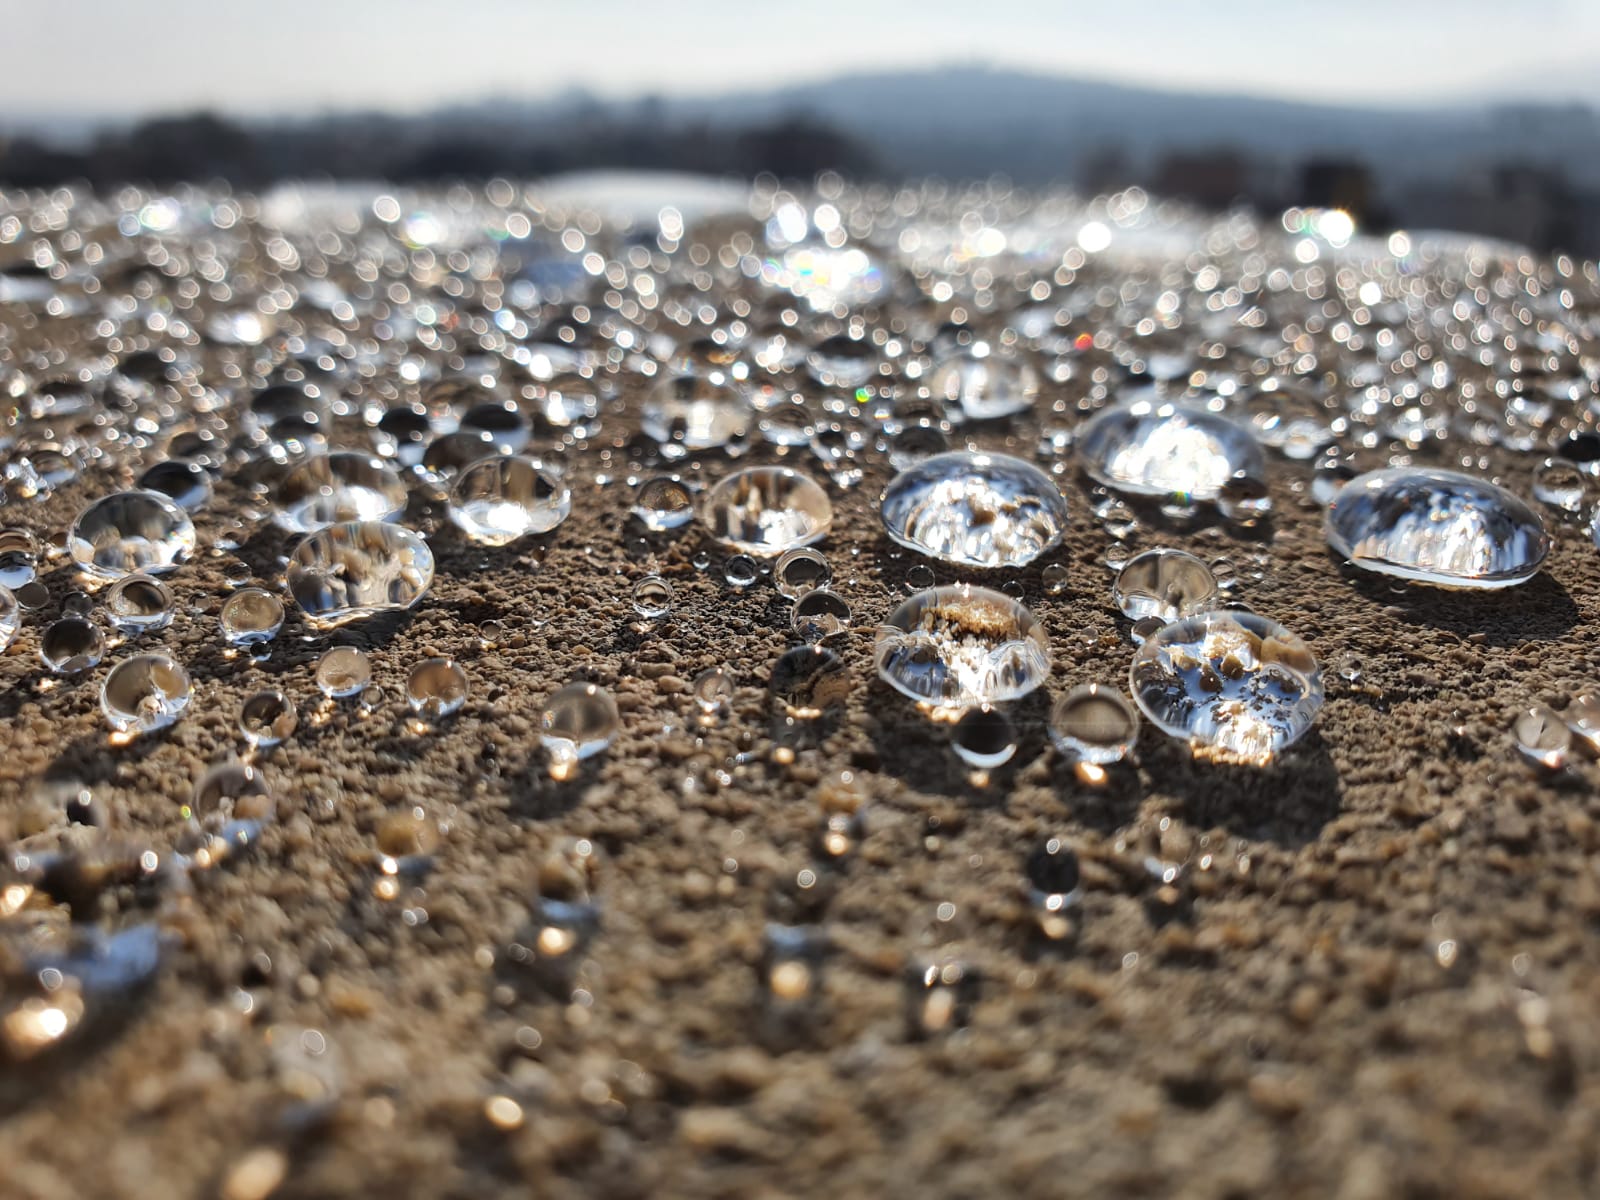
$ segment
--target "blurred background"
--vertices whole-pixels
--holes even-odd
[[[1468,230],[1592,257],[1600,253],[1600,10],[1595,0],[1333,0],[1239,0],[1058,3],[824,0],[794,6],[699,0],[657,6],[634,0],[384,0],[279,0],[266,7],[215,4],[214,0],[81,0],[58,6],[0,0],[7,55],[0,77],[0,187],[223,180],[255,189],[289,177],[422,182],[501,177],[520,179],[613,168],[808,179],[829,167],[857,181],[1004,176],[1024,187],[1067,185],[1092,194],[1132,185],[1209,208],[1344,207],[1364,226]]]

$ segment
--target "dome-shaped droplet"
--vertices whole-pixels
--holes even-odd
[[[470,688],[466,673],[454,660],[442,657],[432,657],[417,663],[409,673],[406,688],[407,701],[413,713],[422,720],[429,723],[437,722],[456,713],[465,702]]]
[[[103,657],[105,644],[103,634],[95,624],[81,616],[68,616],[54,622],[40,634],[39,657],[52,672],[63,675],[77,674],[96,667]]]
[[[101,692],[101,709],[114,730],[124,733],[146,733],[170,726],[183,714],[192,697],[192,685],[187,671],[172,657],[164,653],[150,653],[131,657],[115,665],[104,680]]]
[[[227,759],[210,765],[196,782],[185,815],[206,827],[217,828],[231,820],[270,821],[276,816],[276,800],[261,769],[253,764],[234,759]]]
[[[978,770],[986,770],[1002,765],[1016,754],[1018,740],[1015,725],[1002,710],[981,705],[967,709],[955,723],[951,731],[951,746],[956,755],[968,765]]]
[[[1218,586],[1211,570],[1199,557],[1180,550],[1163,548],[1146,551],[1134,557],[1123,566],[1113,587],[1113,598],[1119,609],[1131,620],[1138,621],[1149,616],[1169,621],[1214,607]]]
[[[939,364],[933,371],[928,384],[929,392],[934,396],[957,405],[966,419],[972,421],[998,420],[1032,409],[1039,394],[1040,376],[1031,364],[1015,355],[993,352],[985,345],[981,348],[955,355]]]
[[[1001,703],[1021,698],[1039,687],[1050,674],[1051,656],[1046,634],[1026,607],[1003,593],[967,585],[952,585],[916,593],[894,610],[879,629],[874,653],[878,674],[899,692],[928,705],[952,708]]]
[[[333,625],[387,611],[409,608],[425,594],[433,579],[434,559],[424,539],[408,529],[383,522],[352,522],[329,527],[306,536],[291,553],[285,576],[291,595],[313,625]]]
[[[658,532],[679,528],[694,518],[694,499],[689,487],[676,476],[664,475],[650,478],[640,483],[635,493],[632,511],[648,529]]]
[[[798,596],[791,611],[791,629],[807,643],[818,642],[841,633],[849,627],[852,613],[848,602],[841,596],[826,588],[815,588]]]
[[[254,747],[270,747],[278,745],[292,735],[297,725],[297,714],[294,704],[281,690],[263,690],[247,698],[240,707],[239,726],[242,736]]]
[[[138,572],[153,575],[168,574],[190,558],[196,546],[195,528],[186,512],[167,496],[151,491],[125,491],[104,497],[84,507],[69,531],[67,549],[78,566],[92,576],[110,580]]]
[[[284,606],[277,596],[261,588],[247,587],[235,592],[226,599],[220,612],[219,621],[224,639],[231,645],[240,646],[252,645],[268,641],[275,637],[285,618]]]
[[[828,709],[847,700],[853,681],[848,664],[835,652],[820,645],[803,645],[788,650],[775,661],[770,680],[770,690],[784,705],[789,716],[806,720],[818,718]]]
[[[565,520],[571,510],[571,490],[556,472],[537,458],[496,454],[468,466],[456,478],[448,509],[451,520],[472,540],[489,546],[501,546],[527,535],[549,532]]]
[[[805,359],[808,370],[814,379],[825,386],[848,390],[854,389],[866,383],[877,373],[879,362],[879,351],[868,339],[836,334],[823,339],[808,352]]]
[[[552,759],[552,770],[559,776],[573,764],[602,752],[614,741],[621,728],[621,718],[615,701],[608,691],[592,683],[571,683],[557,691],[546,701],[541,718],[541,737]]]
[[[1465,588],[1498,588],[1524,583],[1537,573],[1551,545],[1541,516],[1517,496],[1483,479],[1450,471],[1411,467],[1369,472],[1350,481],[1337,493],[1326,512],[1325,531],[1329,545],[1338,553],[1363,569],[1419,582]]]
[[[711,717],[723,711],[732,701],[734,694],[734,682],[725,667],[711,667],[697,675],[691,686],[691,695],[704,716]]]
[[[721,375],[694,375],[664,376],[652,386],[640,415],[640,427],[647,436],[663,445],[676,445],[686,451],[717,449],[746,435],[754,421],[754,411],[745,393]]]
[[[1575,463],[1557,457],[1545,458],[1534,471],[1532,481],[1533,496],[1540,502],[1565,511],[1575,513],[1582,510],[1588,487],[1588,477]]]
[[[387,520],[402,512],[407,502],[406,489],[397,472],[383,458],[354,452],[338,452],[309,458],[292,469],[278,485],[273,517],[281,527],[294,532],[307,532],[346,522]]]
[[[1060,698],[1053,707],[1049,719],[1049,732],[1057,748],[1071,761],[1102,765],[1121,761],[1132,748],[1138,736],[1138,717],[1133,707],[1120,692],[1099,684],[1078,686]]]
[[[153,491],[167,496],[187,512],[195,512],[205,507],[212,495],[212,479],[202,464],[191,460],[175,459],[153,464],[139,476],[137,483],[138,489]]]
[[[1512,722],[1512,734],[1519,751],[1530,760],[1548,769],[1557,769],[1566,764],[1573,737],[1571,726],[1545,704],[1534,704],[1518,711]]]
[[[943,561],[985,568],[1025,565],[1059,544],[1067,524],[1067,502],[1049,476],[1024,460],[997,454],[958,451],[932,456],[894,477],[880,497],[880,515],[888,535],[898,543]]]
[[[795,599],[813,589],[826,587],[832,581],[832,570],[827,558],[820,552],[810,547],[801,547],[786,552],[779,557],[773,569],[773,583],[777,591],[786,598]]]
[[[171,623],[175,610],[173,596],[164,583],[147,575],[135,574],[121,578],[107,590],[105,609],[114,627],[120,632],[130,635],[159,631]]]
[[[18,528],[0,529],[0,587],[14,590],[33,582],[36,577],[40,546],[36,537],[29,530]]]
[[[0,585],[0,653],[8,648],[20,626],[21,620],[21,608],[11,590]]]
[[[1226,610],[1198,614],[1166,625],[1147,638],[1135,654],[1130,673],[1130,689],[1139,707],[1153,723],[1171,736],[1187,740],[1198,755],[1262,764],[1306,733],[1324,701],[1319,667],[1307,644],[1281,625],[1257,614]]]
[[[372,673],[370,658],[364,651],[352,646],[335,646],[324,652],[316,666],[315,681],[320,691],[329,698],[340,699],[358,695],[364,691],[370,682]]]
[[[736,554],[729,557],[723,564],[723,576],[726,583],[735,589],[744,589],[754,584],[759,576],[759,566],[751,556],[744,554]]]
[[[641,617],[651,621],[658,620],[670,613],[674,600],[674,590],[669,582],[659,575],[649,575],[639,580],[632,590],[632,603],[635,610]]]
[[[1106,409],[1091,419],[1078,435],[1078,452],[1085,471],[1098,482],[1126,493],[1159,497],[1183,496],[1190,501],[1214,501],[1230,479],[1240,475],[1257,480],[1266,478],[1265,460],[1259,445],[1247,430],[1224,417],[1206,410],[1143,402]]]
[[[804,473],[785,467],[752,467],[724,478],[708,493],[703,508],[704,521],[714,536],[728,545],[752,554],[770,556],[818,541],[828,534],[833,519],[832,504],[823,488]]]

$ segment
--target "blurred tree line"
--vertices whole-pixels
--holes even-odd
[[[104,131],[83,148],[66,148],[32,136],[0,141],[0,186],[34,188],[81,180],[100,188],[131,181],[156,185],[222,179],[243,187],[259,187],[281,179],[317,177],[425,182],[503,176],[527,178],[585,169],[622,168],[678,170],[742,178],[768,172],[782,179],[809,180],[825,168],[860,178],[878,173],[873,155],[857,140],[801,114],[745,127],[665,126],[644,113],[636,117],[593,119],[562,129],[521,130],[514,122],[447,124],[381,116],[332,118],[306,123],[246,126],[210,112],[151,119],[122,130]]]

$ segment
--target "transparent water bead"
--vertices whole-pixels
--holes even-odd
[[[632,589],[632,604],[636,612],[646,620],[654,621],[666,616],[672,610],[675,594],[670,582],[658,575],[649,575],[639,580]]]
[[[308,535],[294,548],[284,575],[291,594],[310,622],[320,626],[334,625],[384,612],[409,608],[418,602],[432,583],[435,560],[422,537],[406,528],[382,522],[354,522],[335,525]]]
[[[1533,472],[1532,489],[1534,497],[1542,503],[1570,513],[1580,512],[1585,501],[1589,480],[1578,465],[1565,459],[1552,457],[1544,460]]]
[[[976,770],[987,770],[1003,765],[1015,755],[1018,743],[1015,725],[1003,711],[987,706],[976,706],[966,710],[951,728],[951,748],[964,763]]]
[[[806,720],[819,718],[828,708],[844,703],[854,683],[848,665],[838,654],[820,645],[803,645],[788,650],[775,661],[770,680],[770,690],[784,705],[789,716]]]
[[[1266,478],[1264,457],[1258,443],[1246,429],[1221,416],[1205,410],[1144,401],[1103,410],[1088,422],[1078,437],[1079,458],[1088,474],[1098,482],[1125,493],[1158,497],[1182,496],[1191,501],[1215,501],[1230,479],[1240,475],[1257,480]]]
[[[104,680],[101,692],[101,709],[114,731],[127,734],[140,734],[155,731],[171,725],[182,716],[192,697],[192,683],[185,668],[168,654],[158,652],[133,656],[115,665]]]
[[[664,376],[652,386],[640,414],[640,427],[647,436],[663,445],[676,445],[687,451],[717,449],[745,436],[754,422],[755,414],[746,394],[719,374]]]
[[[791,628],[807,643],[819,642],[842,632],[849,627],[852,614],[848,602],[841,596],[827,588],[816,588],[802,594],[795,602],[791,612]]]
[[[592,683],[571,683],[556,691],[547,701],[541,714],[541,738],[551,757],[551,774],[564,779],[578,763],[606,750],[621,731],[621,718],[615,700],[608,691]]]
[[[832,506],[824,489],[809,476],[788,467],[752,467],[729,476],[710,490],[703,506],[703,519],[713,536],[725,544],[754,555],[771,556],[818,541],[828,534],[833,518]]]
[[[449,517],[473,542],[500,547],[526,535],[546,533],[561,524],[571,512],[571,490],[556,472],[537,458],[525,456],[494,455],[467,466],[456,478],[449,504]]]
[[[733,680],[727,669],[721,666],[709,668],[697,675],[691,685],[691,694],[703,717],[709,718],[719,715],[731,704],[735,690]]]
[[[308,532],[341,523],[360,521],[386,521],[398,515],[408,502],[404,483],[391,465],[380,457],[353,452],[337,452],[311,457],[291,470],[281,481],[276,491],[273,519],[281,527],[292,532]]]
[[[1198,557],[1180,550],[1162,548],[1143,552],[1131,559],[1123,566],[1113,587],[1113,599],[1124,615],[1136,622],[1147,617],[1158,617],[1167,622],[1213,607],[1217,596],[1217,583],[1211,569]]]
[[[935,588],[914,594],[892,612],[878,631],[875,647],[875,666],[883,681],[914,700],[936,707],[959,708],[1017,700],[1035,690],[1050,675],[1051,655],[1045,632],[1025,606],[1003,593],[962,584]]]
[[[192,556],[196,545],[195,529],[187,513],[169,497],[153,491],[125,491],[106,496],[83,508],[68,533],[67,549],[73,561],[89,575],[111,581],[133,573],[161,575],[175,570]]]
[[[37,537],[27,530],[19,528],[0,529],[0,587],[14,590],[33,582],[36,576],[40,547]]]
[[[9,588],[0,585],[0,653],[8,648],[14,639],[21,622],[21,608],[15,596]]]
[[[135,574],[121,578],[107,590],[105,609],[114,627],[120,632],[130,636],[159,631],[171,623],[175,612],[175,605],[171,591],[159,580],[143,574]]]
[[[1136,652],[1130,672],[1130,689],[1137,705],[1151,721],[1170,736],[1187,740],[1197,756],[1263,765],[1308,731],[1324,700],[1319,667],[1309,648],[1300,638],[1276,622],[1253,613],[1225,610],[1199,614],[1168,624],[1151,634]]]
[[[731,555],[724,563],[723,570],[724,580],[728,585],[737,589],[744,589],[754,584],[759,577],[759,566],[753,558],[744,554]]]
[[[1485,480],[1452,471],[1409,467],[1369,472],[1350,481],[1337,493],[1326,512],[1325,533],[1330,547],[1360,568],[1413,581],[1453,587],[1489,589],[1523,584],[1537,573],[1549,550],[1551,542],[1540,515],[1517,496]]]
[[[1029,855],[1024,865],[1024,872],[1031,899],[1037,906],[1057,911],[1070,907],[1081,895],[1081,868],[1078,856],[1063,837],[1049,837],[1039,843]]]
[[[933,371],[928,384],[931,395],[958,406],[963,416],[969,421],[987,421],[1003,419],[1031,409],[1038,398],[1040,383],[1039,373],[1029,362],[1013,355],[992,352],[985,345],[943,361]]]
[[[196,783],[184,813],[186,818],[214,828],[232,820],[270,821],[276,817],[276,801],[263,773],[256,765],[236,759],[226,759],[210,765]]]
[[[137,481],[137,487],[142,490],[154,491],[167,496],[187,512],[197,512],[208,504],[212,495],[212,479],[202,464],[190,460],[171,460],[154,464],[143,472]]]
[[[1518,749],[1525,757],[1547,769],[1558,769],[1567,763],[1574,732],[1562,718],[1546,705],[1536,704],[1518,711],[1512,723],[1512,734]]]
[[[682,527],[694,518],[694,497],[688,486],[678,476],[664,475],[643,480],[637,487],[631,512],[652,532],[662,532]]]
[[[276,690],[263,690],[247,698],[241,705],[238,724],[241,734],[252,747],[266,748],[278,745],[292,735],[297,725],[298,718],[294,704],[283,692]]]
[[[359,695],[366,689],[371,680],[372,670],[369,656],[359,648],[348,646],[337,646],[326,650],[317,663],[315,675],[316,686],[329,699],[341,699]]]
[[[1600,753],[1600,693],[1584,692],[1573,698],[1565,714],[1565,720],[1575,736],[1583,740],[1591,751]]]
[[[824,588],[832,581],[832,569],[826,557],[817,550],[807,547],[801,547],[786,552],[779,557],[773,569],[773,584],[780,595],[792,600],[797,599],[804,593],[813,589]]]
[[[248,646],[272,640],[281,628],[285,617],[284,606],[277,596],[261,588],[250,587],[241,589],[228,597],[221,609],[219,620],[223,637],[232,646]]]
[[[453,660],[443,657],[430,657],[416,664],[409,673],[406,688],[407,702],[412,712],[421,720],[429,724],[436,723],[456,713],[464,705],[469,689],[468,679],[463,669]]]
[[[104,654],[105,642],[100,629],[89,620],[79,616],[68,616],[54,622],[46,628],[40,636],[39,653],[41,659],[52,672],[61,675],[73,675],[92,669],[99,664]]]
[[[1068,513],[1066,500],[1049,476],[1030,463],[1006,455],[957,451],[930,457],[894,477],[880,496],[880,517],[889,536],[898,543],[942,561],[985,568],[1025,565],[1058,545],[1065,531]]]
[[[1074,762],[1084,762],[1094,765],[1106,765],[1120,761],[1132,750],[1138,735],[1138,719],[1136,711],[1120,691],[1096,683],[1075,687],[1055,703],[1049,716],[1049,731],[1053,742],[1065,757]]]

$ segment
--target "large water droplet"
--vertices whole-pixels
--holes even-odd
[[[113,667],[103,682],[101,694],[102,711],[114,730],[124,733],[145,733],[165,728],[179,719],[191,700],[192,686],[188,672],[173,658],[163,652],[132,656]]]
[[[1039,687],[1050,674],[1051,656],[1045,632],[1026,607],[1003,593],[967,585],[952,585],[917,593],[894,610],[879,629],[874,653],[878,674],[895,689],[924,704],[952,708],[1001,703],[1021,698]]]
[[[273,518],[282,527],[293,532],[306,532],[345,522],[389,520],[403,510],[407,500],[405,486],[393,468],[381,458],[353,452],[338,452],[309,458],[291,470],[279,484]]]
[[[1168,624],[1147,638],[1134,656],[1129,683],[1135,701],[1151,721],[1171,736],[1187,740],[1199,756],[1263,764],[1307,732],[1324,700],[1319,667],[1306,643],[1283,626],[1257,614],[1229,610],[1203,613]]]
[[[804,473],[785,467],[752,467],[725,478],[708,493],[703,509],[704,520],[714,537],[728,545],[752,554],[770,556],[818,541],[828,534],[833,516],[831,503],[822,487]]]
[[[313,625],[334,625],[386,611],[405,609],[417,603],[431,585],[434,568],[433,557],[424,539],[408,529],[382,522],[354,522],[331,526],[307,536],[293,550],[285,574],[290,593]]]
[[[646,435],[662,445],[675,445],[687,451],[716,449],[746,435],[754,420],[754,410],[743,392],[719,375],[680,375],[664,377],[653,385],[640,414],[640,427]]]
[[[192,555],[196,544],[195,530],[187,513],[168,497],[152,491],[125,491],[104,497],[83,508],[68,533],[68,551],[75,562],[88,574],[103,579],[116,579],[135,572],[157,575],[172,572]]]
[[[958,451],[933,456],[894,477],[880,497],[880,515],[887,532],[894,541],[943,561],[986,568],[1025,565],[1060,543],[1067,523],[1067,502],[1048,476],[1030,463],[1004,455]]]
[[[456,479],[448,509],[451,520],[471,539],[484,545],[501,546],[526,535],[545,533],[559,525],[571,511],[571,491],[558,474],[536,457],[495,455],[481,460],[465,468]]]
[[[1223,417],[1205,410],[1140,402],[1126,406],[1106,409],[1089,421],[1078,438],[1079,458],[1088,474],[1100,483],[1126,493],[1158,497],[1183,496],[1192,501],[1214,501],[1230,479],[1241,474],[1252,479],[1265,479],[1265,464],[1261,449],[1248,431]]]
[[[1485,480],[1450,471],[1410,467],[1369,472],[1350,481],[1337,493],[1327,511],[1324,531],[1333,550],[1363,569],[1425,583],[1466,588],[1498,588],[1524,583],[1535,575],[1549,551],[1550,540],[1540,516],[1517,496]]]

